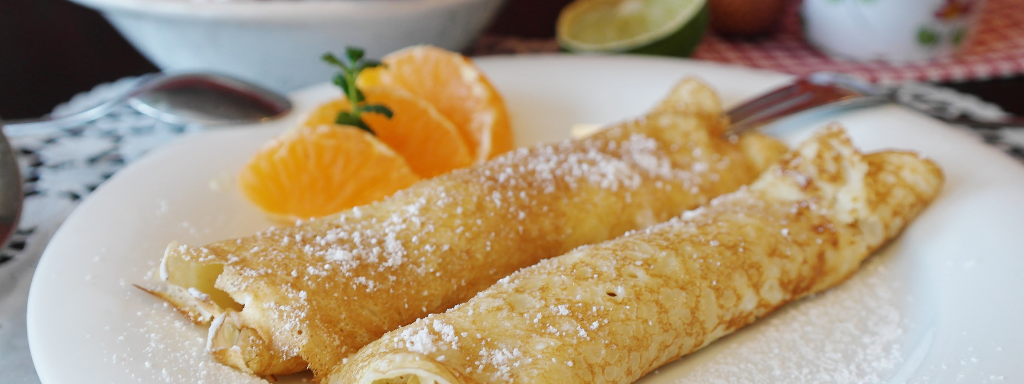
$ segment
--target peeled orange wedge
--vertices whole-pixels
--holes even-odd
[[[325,216],[356,206],[379,200],[420,180],[401,156],[368,132],[355,127],[336,125],[305,126],[289,131],[265,145],[240,172],[238,181],[243,194],[266,212],[278,219],[291,221]]]
[[[343,74],[360,73],[354,83],[366,100],[360,104],[361,112],[344,116],[356,116],[354,122],[370,130],[336,123],[341,112],[351,112],[352,104],[344,97],[330,101],[314,109],[303,124],[270,142],[253,157],[239,175],[239,185],[244,195],[274,218],[291,221],[326,216],[352,207],[377,201],[424,178],[429,178],[488,159],[512,149],[513,145],[508,115],[501,97],[470,60],[459,54],[428,46],[417,46],[388,55],[383,60],[384,66],[365,68],[360,63],[361,52],[349,49],[346,63],[331,55],[325,55],[325,60],[341,67],[343,83],[336,83],[351,96],[352,79]],[[380,114],[390,111],[391,118]],[[363,68],[354,73],[350,68]]]
[[[386,105],[393,113],[391,119],[374,113],[364,115],[364,121],[377,136],[379,140],[386,144],[405,159],[414,172],[421,177],[428,178],[471,165],[473,161],[472,153],[455,126],[426,101],[399,88],[377,87],[367,87],[362,90],[368,103]],[[317,108],[306,121],[304,125],[314,126],[333,123],[339,112],[350,110],[350,104],[347,99],[341,98],[324,104]]]
[[[357,87],[365,91],[372,88],[399,88],[421,98],[434,107],[453,124],[469,146],[474,161],[481,162],[514,148],[508,115],[501,97],[479,69],[467,58],[460,54],[429,46],[415,46],[385,56],[382,60],[384,66],[365,70],[358,76]]]

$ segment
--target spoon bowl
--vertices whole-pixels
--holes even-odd
[[[140,112],[166,122],[178,124],[196,123],[206,126],[221,126],[254,123],[273,119],[289,112],[292,107],[291,102],[285,97],[277,93],[253,84],[223,76],[197,73],[166,77],[147,86],[145,92],[139,92],[127,100],[128,104]]]

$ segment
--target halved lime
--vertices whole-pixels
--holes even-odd
[[[557,23],[557,41],[564,50],[575,52],[622,52],[656,54],[683,57],[691,54],[703,36],[709,20],[706,0],[577,0],[563,9]]]

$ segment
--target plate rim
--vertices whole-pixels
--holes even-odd
[[[55,263],[59,262],[59,256],[52,255],[52,244],[57,240],[63,240],[69,230],[67,223],[76,223],[82,219],[83,206],[92,202],[97,194],[108,194],[111,188],[120,188],[121,181],[158,163],[170,153],[192,147],[197,142],[237,135],[248,135],[255,130],[269,134],[285,128],[291,122],[298,118],[302,112],[297,109],[295,113],[270,125],[256,125],[252,128],[247,128],[236,130],[213,130],[200,132],[186,136],[158,148],[122,169],[101,185],[72,211],[49,240],[34,271],[28,299],[27,319],[29,344],[33,362],[43,383],[53,384],[52,373],[40,370],[38,361],[46,361],[50,358],[45,351],[39,350],[41,333],[39,322],[34,321],[44,305],[38,284],[44,284],[39,276],[50,271]],[[558,54],[544,54],[542,55],[516,55],[483,57],[475,60],[483,66],[502,64],[509,61],[530,61],[539,60],[578,61],[582,62],[593,61],[654,62],[674,64],[696,64],[700,66],[716,67],[775,76],[789,76],[770,71],[707,62],[656,57],[610,56],[582,56]],[[1024,166],[996,148],[987,144],[978,142],[969,144],[996,155],[1013,164],[1015,168],[1000,164],[1000,168],[1014,168],[1017,173],[1024,175]],[[327,83],[321,83],[295,92],[289,97],[298,105],[308,102],[309,97],[323,91]],[[954,131],[957,129],[935,119],[935,123]]]

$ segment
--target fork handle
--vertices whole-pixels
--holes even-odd
[[[724,135],[731,137],[781,118],[811,110],[840,110],[872,106],[888,103],[896,103],[908,108],[927,114],[932,117],[949,123],[966,125],[981,129],[994,129],[1015,127],[1024,128],[1024,118],[1012,115],[996,121],[980,121],[964,115],[950,116],[932,111],[901,101],[896,92],[875,87],[858,79],[843,74],[820,72],[797,80],[790,85],[779,88],[736,107],[725,113],[732,124]]]
[[[734,136],[776,120],[803,112],[812,111],[834,111],[874,106],[892,102],[891,98],[881,95],[870,96],[862,95],[852,95],[836,99],[836,98],[829,99],[813,97],[812,95],[805,95],[761,109],[756,113],[744,116],[734,117],[733,110],[729,111],[727,115],[732,123],[724,135],[728,137]]]

